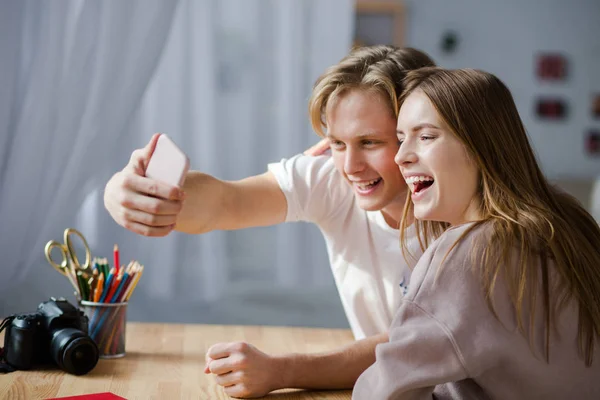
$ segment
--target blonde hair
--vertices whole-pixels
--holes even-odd
[[[408,71],[422,67],[435,65],[428,55],[418,50],[410,48],[401,48],[385,45],[377,45],[368,47],[360,47],[354,50],[337,64],[328,68],[316,81],[309,102],[309,115],[313,129],[321,136],[325,136],[324,129],[327,129],[326,118],[326,110],[328,103],[334,101],[349,90],[356,89],[368,90],[383,95],[384,99],[389,100],[390,111],[396,118],[398,114],[398,98],[402,91],[402,81]]]
[[[549,338],[551,327],[555,326],[556,314],[574,298],[579,306],[578,327],[578,349],[587,366],[591,365],[596,340],[600,332],[600,228],[593,218],[580,205],[575,199],[550,185],[543,175],[538,165],[510,91],[495,75],[475,70],[446,70],[438,68],[426,68],[408,73],[400,103],[412,92],[419,89],[427,96],[452,133],[462,142],[480,173],[478,192],[482,220],[475,223],[456,241],[455,246],[472,230],[483,224],[490,226],[490,237],[476,242],[472,251],[473,258],[480,261],[473,265],[480,270],[487,305],[497,318],[492,302],[492,295],[499,275],[505,279],[509,295],[518,317],[518,326],[521,332],[528,337],[532,348],[537,292],[541,288],[545,331],[545,359],[549,360]],[[416,221],[418,231],[426,244],[428,233],[437,237],[447,228],[447,224],[433,221]],[[407,218],[413,213],[413,203],[408,196],[401,223],[401,233],[406,226]],[[515,265],[513,257],[515,249],[519,250],[519,262]],[[550,263],[559,279],[550,279]],[[525,332],[524,320],[528,316],[529,332]],[[402,237],[403,252],[407,252],[406,238]]]

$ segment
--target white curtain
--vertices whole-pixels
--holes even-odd
[[[138,105],[158,63],[168,36],[177,2],[160,0],[119,2],[115,1],[54,1],[50,2],[1,0],[0,5],[0,212],[1,296],[21,285],[34,267],[36,273],[27,281],[42,287],[46,285],[45,278],[58,279],[47,264],[42,266],[44,244],[50,237],[61,239],[63,227],[74,223],[76,212],[85,196],[106,179],[109,165],[104,162],[123,133],[123,129]]]
[[[180,0],[164,50],[154,49],[161,59],[137,109],[118,121],[108,116],[96,127],[92,166],[103,166],[105,180],[126,163],[132,150],[146,144],[153,132],[166,132],[187,152],[192,167],[224,179],[237,179],[264,172],[267,164],[298,153],[318,140],[308,123],[307,102],[314,80],[330,65],[335,63],[347,53],[352,42],[353,0]],[[46,218],[47,224],[36,245],[40,252],[49,235],[59,237],[65,224],[75,224],[86,234],[96,256],[110,256],[113,243],[119,243],[123,262],[136,258],[147,267],[129,307],[133,319],[240,323],[333,324],[343,320],[343,316],[329,320],[314,316],[315,306],[341,313],[321,235],[316,228],[307,224],[286,224],[278,227],[250,229],[236,232],[216,232],[195,236],[175,233],[165,238],[145,238],[129,232],[113,223],[102,205],[102,191],[105,181],[99,184],[75,168],[68,193],[85,186],[80,194],[89,193],[83,207],[76,213],[75,220]],[[131,55],[127,63],[118,61],[118,71],[125,67],[136,73],[144,61]],[[129,98],[132,87],[120,81],[119,96]],[[131,29],[147,25],[135,15],[131,20]],[[142,46],[161,47],[154,38],[146,37]],[[23,249],[32,249],[29,236],[22,236]],[[132,40],[117,46],[134,46]],[[85,159],[90,169],[90,154]],[[39,181],[48,179],[41,173]]]

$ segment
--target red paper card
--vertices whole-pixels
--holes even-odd
[[[121,397],[109,392],[104,392],[102,393],[88,394],[73,396],[56,398],[46,399],[49,400],[105,400],[128,400],[122,397]]]

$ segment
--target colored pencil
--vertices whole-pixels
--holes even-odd
[[[118,274],[120,269],[119,250],[118,246],[119,245],[115,244],[113,249],[114,265],[116,269],[116,273]]]

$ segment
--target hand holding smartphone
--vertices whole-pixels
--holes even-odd
[[[161,134],[158,139],[156,146],[146,169],[146,177],[158,180],[174,186],[182,187],[187,173],[189,169],[189,160],[186,154],[165,134]]]

